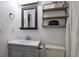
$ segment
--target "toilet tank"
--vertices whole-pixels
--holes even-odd
[[[47,57],[64,57],[65,55],[65,48],[60,46],[48,45],[44,46],[46,47],[46,51]]]

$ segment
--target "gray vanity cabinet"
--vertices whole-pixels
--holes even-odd
[[[24,51],[14,50],[9,50],[9,57],[24,57]]]
[[[8,44],[8,56],[11,57],[39,57],[39,52],[38,47],[28,46],[20,45],[12,44]]]

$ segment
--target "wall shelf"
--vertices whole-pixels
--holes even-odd
[[[58,11],[67,9],[69,7],[57,7],[55,8],[43,9],[43,11]]]
[[[49,26],[41,25],[45,28],[65,28],[67,26],[63,25],[59,25],[55,26],[57,25]]]
[[[67,9],[68,7],[68,5],[65,1],[64,4],[57,2],[58,3],[47,4],[43,6],[43,20],[42,27],[47,28],[65,28],[66,27],[66,23],[68,15]],[[57,4],[58,4],[58,5],[57,6]],[[47,7],[47,5],[48,5],[48,6]],[[50,6],[52,7],[49,7]],[[54,6],[54,7],[53,8],[53,6]],[[51,24],[51,25],[50,26],[50,24]],[[58,24],[58,25],[57,26],[57,24]]]
[[[42,18],[45,20],[52,19],[62,19],[67,17],[65,16],[57,16],[53,17],[46,17]]]

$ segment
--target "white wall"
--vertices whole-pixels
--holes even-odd
[[[14,5],[8,2],[0,2],[0,56],[7,56],[7,53],[8,51],[7,51],[7,40],[10,39],[14,38],[15,35],[14,35],[14,33],[12,32],[12,29],[14,29],[16,27],[14,25],[15,24],[15,20],[13,20],[13,21],[9,19],[9,16],[8,16],[9,15],[9,12],[18,12],[16,6],[13,6]],[[18,14],[17,13],[15,15],[17,17]],[[17,19],[17,18],[14,18]],[[14,4],[15,5],[15,4]]]
[[[42,6],[40,5],[38,5],[38,30],[20,30],[19,28],[21,25],[21,14],[20,5],[19,7],[16,3],[10,2],[0,2],[0,56],[7,56],[7,50],[6,52],[7,48],[7,40],[10,39],[26,39],[24,38],[28,35],[31,36],[32,40],[40,40],[44,42],[45,43],[54,45],[63,46],[65,45],[65,28],[43,28],[42,25]],[[14,20],[10,20],[8,14],[9,16],[10,11],[11,12],[15,15],[15,19]]]
[[[64,46],[65,34],[65,28],[43,28],[42,25],[42,7],[39,3],[38,8],[38,30],[19,30],[19,28],[17,28],[21,25],[19,24],[17,27],[16,25],[18,32],[17,30],[16,36],[17,34],[19,38],[21,35],[22,37],[21,33],[25,34],[23,36],[25,35],[25,36],[28,35],[32,37],[32,39],[39,40],[39,39],[45,42],[46,43],[54,44]],[[20,12],[19,11],[19,13],[20,13]],[[20,18],[20,20],[21,20],[21,19]],[[28,34],[26,34],[26,33],[27,33]],[[32,35],[32,33],[33,33],[33,34]]]

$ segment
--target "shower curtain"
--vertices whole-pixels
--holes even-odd
[[[67,20],[66,27],[66,41],[64,42],[66,42],[65,46],[66,50],[66,57],[72,56],[71,55],[71,32],[72,30],[71,29],[72,25],[71,27],[72,23],[72,19],[71,21],[72,17],[72,16],[71,12],[72,14],[71,3],[69,1],[69,7],[68,12],[69,16]]]
[[[69,11],[68,9],[69,13],[69,18],[67,19],[66,30],[66,42],[65,46],[66,50],[66,57],[76,57],[77,56],[76,52],[77,53],[78,46],[77,48],[78,44],[77,46],[78,43],[77,40],[78,42],[77,34],[78,26],[79,14],[78,16],[79,12],[78,14],[79,10],[79,7],[78,9],[79,3],[78,1],[75,1],[71,2],[73,1],[69,2]]]

